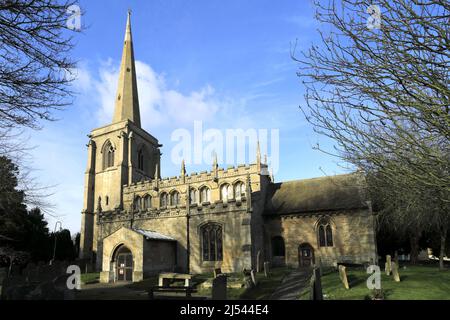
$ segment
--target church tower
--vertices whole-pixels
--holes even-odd
[[[80,258],[94,260],[99,267],[101,255],[97,254],[101,250],[97,222],[98,215],[103,211],[118,211],[123,210],[123,186],[142,180],[154,179],[156,167],[160,167],[160,145],[157,139],[141,128],[141,124],[136,73],[131,26],[131,15],[129,11],[127,19],[124,43],[119,75],[117,93],[115,97],[115,108],[112,123],[106,126],[95,129],[88,135],[90,139],[88,145],[88,163],[85,175],[85,182],[80,245]]]

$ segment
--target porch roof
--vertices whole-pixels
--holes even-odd
[[[153,231],[141,229],[133,228],[131,230],[142,235],[148,240],[158,240],[171,241],[175,241],[177,240],[169,236]]]

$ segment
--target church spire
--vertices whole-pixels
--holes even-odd
[[[119,122],[128,119],[130,120],[139,127],[141,126],[140,120],[140,116],[137,85],[135,64],[131,28],[131,11],[129,11],[127,21],[124,44],[119,77],[117,93],[115,99],[115,109],[113,123]]]

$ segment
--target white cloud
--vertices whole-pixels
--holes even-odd
[[[220,105],[216,97],[214,88],[207,84],[204,87],[186,94],[171,88],[167,84],[164,75],[156,73],[150,65],[140,61],[136,61],[136,67],[140,108],[142,126],[147,129],[158,127],[169,124],[174,125],[183,125],[191,123],[195,120],[207,120],[212,119],[219,109]],[[113,116],[114,108],[114,98],[116,94],[119,74],[119,66],[110,60],[101,64],[98,71],[99,79],[94,81],[92,75],[90,82],[95,84],[89,88],[94,91],[88,92],[99,102],[99,107],[96,115],[100,126],[110,123]],[[83,78],[82,83],[88,82]],[[81,72],[84,77],[85,73]]]

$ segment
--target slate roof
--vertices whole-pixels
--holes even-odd
[[[271,215],[293,214],[296,213],[309,213],[325,211],[347,210],[351,209],[368,208],[363,195],[362,176],[355,174],[340,175],[292,181],[271,184],[269,187],[265,205],[265,210],[264,214]]]
[[[151,240],[157,240],[172,241],[176,241],[175,239],[157,232],[147,230],[139,229],[135,229],[133,228],[132,230],[144,236],[146,239]]]

